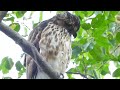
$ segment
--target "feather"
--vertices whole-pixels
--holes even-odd
[[[29,36],[28,41],[29,41],[36,47],[38,51],[41,55],[51,66],[54,70],[60,74],[64,74],[67,67],[69,63],[71,56],[72,52],[71,45],[71,35],[75,36],[77,31],[79,30],[80,24],[78,17],[77,17],[73,15],[68,12],[66,12],[62,14],[59,14],[48,20],[46,20],[37,25],[31,32]],[[26,53],[24,63],[27,65],[25,65],[27,68],[27,79],[50,79],[50,77],[40,68],[38,69],[36,64],[32,58],[28,55]]]

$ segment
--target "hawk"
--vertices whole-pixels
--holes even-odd
[[[80,26],[80,22],[78,17],[66,11],[66,12],[59,14],[56,15],[48,20],[46,20],[38,24],[31,32],[29,36],[28,41],[32,43],[37,49],[41,55],[51,66],[53,70],[61,74],[64,74],[67,67],[71,58],[71,51],[72,53],[71,44],[71,36],[73,35],[75,38],[77,35],[76,31],[77,32],[79,30]],[[27,55],[25,57],[24,65],[25,64],[27,72],[27,79],[50,79],[50,78],[42,69],[38,68],[36,64],[33,60],[31,56]]]

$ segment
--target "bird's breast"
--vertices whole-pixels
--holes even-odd
[[[64,73],[69,62],[71,55],[71,43],[70,36],[66,29],[60,26],[56,25],[52,23],[49,23],[45,29],[43,31],[41,35],[41,38],[39,43],[40,49],[40,53],[43,57],[43,59],[44,57],[46,61],[47,59],[47,61],[52,67],[55,71],[62,73]]]

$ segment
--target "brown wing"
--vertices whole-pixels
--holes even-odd
[[[28,38],[28,41],[32,43],[37,49],[39,51],[40,51],[39,44],[39,43],[41,36],[42,30],[47,26],[48,22],[47,20],[45,21],[44,21],[39,24],[38,23],[38,27],[37,25],[34,30],[32,30]],[[27,70],[27,79],[35,78],[38,70],[37,69],[37,65],[36,64],[31,57],[31,56],[26,54],[25,56],[24,65],[26,66]]]

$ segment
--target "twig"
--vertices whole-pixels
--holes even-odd
[[[86,77],[87,72],[87,68],[84,61],[85,60],[83,55],[83,60],[82,61],[84,66],[85,74],[86,78],[87,76]]]
[[[65,72],[68,74],[78,74],[82,76],[84,78],[89,79],[87,76],[79,72]],[[90,76],[88,77],[95,78],[95,77],[91,75],[87,75]]]
[[[79,74],[84,78],[88,79],[86,75],[82,74],[79,72],[65,72],[68,74]]]
[[[43,59],[39,53],[34,45],[27,41],[16,32],[3,23],[1,21],[0,26],[0,31],[1,31],[16,42],[22,49],[24,52],[30,55],[38,66],[40,68],[42,68],[45,73],[48,74],[51,79],[56,79],[60,78],[60,74],[59,76],[58,73],[53,71],[50,65],[44,60]],[[0,17],[3,19],[4,18],[5,14],[4,15],[4,17],[3,14],[1,13],[6,13],[8,12],[3,11],[1,12],[0,13],[1,16]]]
[[[94,79],[95,77],[91,75],[87,75],[90,77]]]
[[[110,54],[113,54],[120,46],[119,44]],[[108,61],[105,61],[98,69],[98,70],[104,66]]]
[[[21,23],[22,24],[27,28],[30,30],[30,28],[26,25],[23,23],[25,22]]]
[[[113,54],[120,46],[120,45],[119,45],[110,53]]]
[[[108,61],[107,61],[103,62],[103,64],[96,70],[98,70],[104,66]]]

